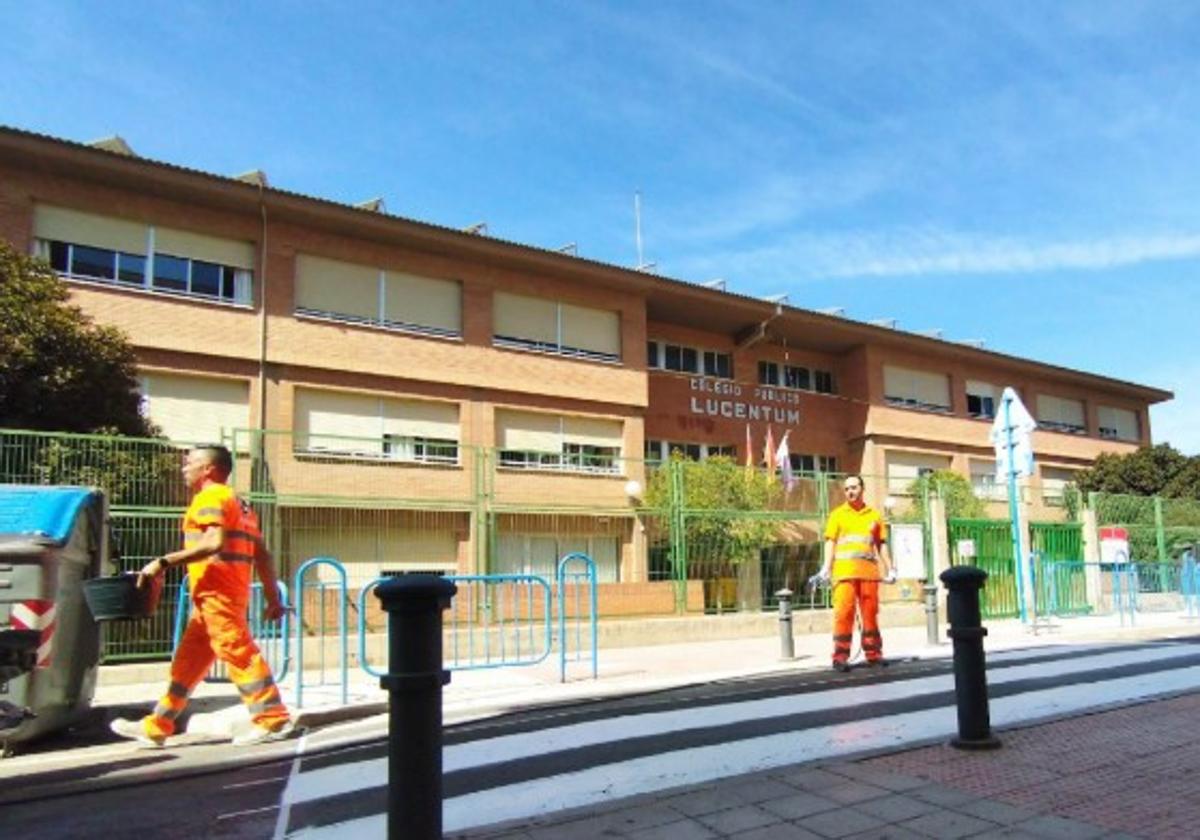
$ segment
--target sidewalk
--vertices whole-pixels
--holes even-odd
[[[740,840],[815,840],[819,838],[1015,838],[1053,838],[1060,840],[1139,837],[1169,840],[1195,837],[1200,823],[1200,692],[1001,732],[1002,748],[990,752],[965,752],[940,744],[849,761],[801,765],[565,812],[531,822],[488,827],[449,836],[466,840],[538,840],[608,838],[639,840],[694,840],[698,838],[736,838]]]

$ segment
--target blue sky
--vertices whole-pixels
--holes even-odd
[[[224,174],[262,168],[275,186],[348,203],[382,196],[390,213],[455,227],[485,222],[493,236],[550,249],[574,242],[586,258],[635,265],[634,193],[641,193],[643,258],[665,276],[700,282],[723,277],[731,290],[752,295],[788,294],[794,306],[843,308],[854,319],[896,318],[901,330],[941,329],[946,339],[983,339],[990,349],[1173,390],[1177,399],[1151,413],[1155,440],[1200,454],[1200,8],[1190,2],[669,2],[421,2],[0,2],[8,33],[0,57],[0,122],[82,142],[119,133],[143,156]]]

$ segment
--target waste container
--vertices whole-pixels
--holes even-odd
[[[99,665],[100,643],[99,630],[84,602],[82,581],[98,576],[109,551],[106,501],[101,491],[80,487],[47,487],[0,485],[0,749],[9,754],[14,746],[66,727],[86,715],[93,698]]]

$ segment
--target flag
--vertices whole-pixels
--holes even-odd
[[[748,480],[752,475],[754,468],[754,464],[752,438],[750,426],[747,422],[746,429],[745,452],[745,472]]]
[[[763,459],[768,475],[774,474],[775,469],[775,447],[773,434],[771,426],[768,424],[765,441]]]
[[[775,454],[775,459],[779,466],[783,480],[785,492],[790,492],[795,485],[796,481],[793,473],[788,446],[788,437],[791,430],[786,430],[783,435],[778,448]]]

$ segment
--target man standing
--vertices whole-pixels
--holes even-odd
[[[856,608],[862,618],[861,644],[868,666],[887,665],[882,653],[882,640],[878,625],[879,581],[894,582],[885,522],[882,517],[863,500],[864,483],[860,475],[846,477],[843,487],[846,501],[830,513],[825,532],[824,560],[818,578],[832,583],[833,629],[833,669],[842,672],[848,671]]]
[[[234,738],[234,745],[243,746],[284,739],[295,730],[269,668],[252,637],[247,621],[252,566],[258,570],[266,601],[264,616],[274,622],[286,611],[280,601],[273,562],[263,543],[256,515],[225,482],[232,471],[232,454],[222,445],[204,445],[190,450],[182,470],[185,483],[195,494],[183,519],[184,548],[149,561],[139,572],[138,587],[173,566],[187,566],[192,604],[191,616],[172,661],[169,687],[150,715],[139,721],[114,719],[110,728],[118,735],[138,741],[143,747],[162,747],[175,730],[176,721],[185,708],[191,692],[217,658],[224,662],[253,720],[250,733]]]

